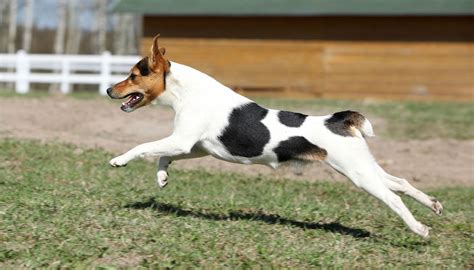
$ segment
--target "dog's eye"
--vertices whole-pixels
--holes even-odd
[[[136,75],[132,73],[130,76],[130,78],[132,81],[135,80],[135,79],[137,75]]]

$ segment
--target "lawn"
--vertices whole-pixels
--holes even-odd
[[[443,202],[445,209],[443,217],[438,217],[412,200],[404,199],[418,219],[432,227],[431,238],[424,240],[411,233],[397,216],[380,203],[347,183],[293,181],[196,171],[183,171],[171,170],[170,184],[163,190],[158,189],[154,179],[155,164],[145,161],[136,161],[123,168],[110,168],[106,162],[114,155],[98,150],[83,150],[70,145],[3,139],[0,143],[0,268],[41,267],[149,267],[262,268],[308,268],[333,266],[346,268],[367,267],[469,268],[474,266],[473,196],[474,189],[464,187],[427,190]]]

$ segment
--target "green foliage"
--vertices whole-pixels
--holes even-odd
[[[308,268],[334,266],[347,268],[360,267],[418,267],[422,268],[445,267],[459,268],[472,266],[473,250],[473,189],[464,187],[434,190],[430,191],[443,201],[446,211],[444,216],[438,217],[412,200],[405,200],[418,219],[433,227],[430,240],[424,240],[407,230],[401,220],[384,205],[348,184],[324,182],[286,181],[200,171],[171,171],[170,182],[166,189],[160,190],[155,183],[155,165],[145,161],[136,161],[123,168],[112,168],[106,163],[113,155],[97,150],[82,150],[74,146],[58,144],[42,144],[31,141],[1,140],[0,146],[0,268],[39,267],[87,267],[96,266],[131,267],[135,266],[152,267],[259,268]]]

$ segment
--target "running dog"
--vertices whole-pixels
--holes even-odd
[[[126,112],[131,112],[140,107],[153,103],[157,103],[169,106],[175,111],[174,130],[170,136],[163,139],[139,145],[110,161],[110,165],[117,167],[124,166],[133,159],[149,156],[159,156],[157,179],[158,185],[163,188],[168,184],[168,167],[172,161],[200,157],[209,155],[222,160],[244,164],[262,164],[275,168],[286,163],[307,163],[322,161],[349,178],[355,185],[382,201],[398,214],[411,230],[422,237],[428,237],[429,228],[415,219],[396,192],[410,196],[440,215],[443,209],[442,204],[434,198],[413,187],[406,180],[388,174],[379,166],[370,152],[364,137],[374,136],[371,123],[360,112],[344,111],[324,116],[310,116],[295,112],[267,109],[247,98],[238,94],[209,76],[193,68],[167,60],[164,56],[166,50],[158,46],[158,35],[154,38],[149,55],[132,67],[129,76],[124,80],[107,89],[107,94],[114,99],[127,99],[122,104],[121,109]]]

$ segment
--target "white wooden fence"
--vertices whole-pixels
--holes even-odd
[[[99,85],[99,93],[105,95],[107,89],[110,85],[123,80],[130,69],[139,59],[139,56],[116,56],[106,52],[100,55],[57,55],[35,54],[28,54],[24,51],[20,50],[15,54],[0,54],[0,82],[11,82],[15,83],[15,89],[17,93],[28,93],[30,90],[30,83],[60,83],[60,92],[67,93],[71,92],[71,84],[86,84]]]

